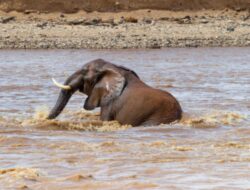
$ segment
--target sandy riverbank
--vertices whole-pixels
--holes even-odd
[[[150,48],[173,47],[188,47],[241,46],[250,46],[250,12],[247,10],[229,10],[231,9],[217,10],[183,11],[149,10],[145,9],[136,11],[124,12],[111,12],[107,13],[78,11],[77,13],[69,14],[57,12],[49,13],[43,13],[36,11],[17,12],[13,11],[9,12],[0,12],[0,48],[82,48],[95,48],[99,49],[106,48]]]

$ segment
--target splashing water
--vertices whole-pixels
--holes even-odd
[[[46,129],[59,129],[72,130],[93,131],[97,131],[101,132],[108,131],[114,131],[123,130],[133,127],[129,125],[121,125],[116,121],[101,121],[99,118],[99,114],[94,112],[91,112],[83,110],[82,111],[74,112],[71,111],[65,114],[65,116],[63,120],[48,120],[46,119],[49,112],[47,107],[39,107],[32,118],[24,120],[21,125],[24,127],[31,126],[29,127],[34,127]]]
[[[198,116],[194,117],[194,116],[191,117],[187,115],[184,115],[184,116],[180,123],[184,125],[187,125],[191,127],[206,128],[211,128],[225,126],[225,125],[236,126],[243,121],[247,119],[247,116],[243,114],[233,112],[229,112],[221,111],[222,112],[217,111],[203,116]]]
[[[33,118],[35,120],[44,120],[48,117],[49,113],[49,108],[46,106],[43,106],[36,108],[35,111]]]

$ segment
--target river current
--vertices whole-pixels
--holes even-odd
[[[75,189],[174,189],[250,189],[250,55],[250,48],[207,48],[171,49],[157,50],[0,50],[0,189],[34,189],[41,190],[48,189],[52,190]],[[62,82],[85,63],[97,58],[102,58],[117,64],[133,69],[147,84],[170,92],[179,100],[184,112],[184,118],[179,122],[168,125],[141,127],[122,126],[115,122],[103,122],[99,120],[99,110],[88,112],[82,109],[86,96],[76,93],[71,99],[66,108],[56,120],[45,120],[50,108],[54,106],[59,90],[53,85],[51,78],[53,77]]]

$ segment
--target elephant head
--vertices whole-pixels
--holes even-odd
[[[60,87],[61,90],[56,103],[54,107],[49,114],[48,119],[53,119],[59,115],[65,107],[69,100],[72,95],[78,90],[83,93],[87,95],[88,97],[84,105],[84,109],[91,110],[97,107],[105,105],[117,97],[121,94],[125,84],[125,79],[124,75],[126,71],[130,71],[137,77],[138,77],[136,73],[124,67],[114,65],[114,64],[105,61],[101,59],[97,59],[86,64],[80,69],[73,74],[65,81],[64,85],[58,83],[53,79],[52,79],[56,86]]]

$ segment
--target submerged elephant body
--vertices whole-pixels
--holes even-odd
[[[182,110],[180,105],[176,99],[169,93],[161,90],[152,88],[141,81],[137,74],[133,71],[124,67],[118,66],[100,59],[88,63],[66,80],[65,85],[59,86],[63,88],[60,93],[59,97],[55,106],[50,113],[48,118],[52,119],[59,115],[67,103],[72,94],[77,90],[89,96],[85,101],[84,108],[88,110],[92,110],[97,107],[101,107],[101,120],[109,121],[116,120],[122,124],[129,124],[133,126],[146,125],[156,125],[164,123],[170,123],[177,120],[180,120],[182,115]]]
[[[169,123],[181,118],[181,110],[179,105],[175,98],[166,92],[156,89],[151,88],[131,74],[128,78],[129,79],[121,95],[110,104],[102,107],[101,112],[101,120],[116,120],[123,124],[130,124],[134,126],[143,125],[155,125],[163,123]]]

